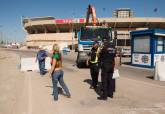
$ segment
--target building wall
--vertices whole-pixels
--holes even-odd
[[[66,42],[70,45],[73,43],[72,40],[73,35],[71,32],[76,29],[79,29],[82,25],[83,27],[85,22],[82,18],[80,19],[52,19],[53,20],[44,18],[35,20],[33,19],[24,19],[27,21],[23,21],[24,27],[27,33],[28,33],[26,37],[27,45],[27,46],[31,47],[35,47],[41,45],[47,45],[55,43]],[[111,27],[113,31],[116,31],[117,29],[117,40],[119,40],[119,44],[125,45],[127,41],[130,42],[130,32],[133,30],[152,29],[156,28],[165,29],[165,18],[142,18],[135,17],[131,18],[98,18],[98,21],[97,26],[106,22],[107,26]],[[73,37],[74,41],[74,44],[78,44],[77,43]],[[79,21],[82,20],[84,21]]]
[[[68,45],[72,45],[72,40],[73,34],[71,33],[51,33],[47,34],[43,33],[45,34],[31,34],[27,35],[26,40],[27,46],[30,47],[38,47],[40,45],[51,45],[55,43],[59,44],[60,43],[67,43]],[[77,43],[77,39],[74,39],[73,37],[73,43]]]

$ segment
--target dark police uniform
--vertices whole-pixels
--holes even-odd
[[[94,47],[91,49],[90,58],[90,62],[89,60],[90,64],[90,72],[92,80],[92,84],[90,88],[91,88],[94,89],[92,88],[96,89],[97,88],[98,78],[100,65],[99,64],[99,55],[97,54],[99,54],[98,50],[99,52],[99,47],[95,48]]]
[[[102,86],[103,94],[101,95],[102,96],[97,98],[100,100],[107,100],[107,97],[109,97],[113,98],[113,93],[115,90],[115,79],[112,79],[113,73],[114,72],[115,60],[116,52],[115,47],[112,43],[108,43],[107,41],[103,47],[103,48],[100,53],[101,65],[101,76]]]

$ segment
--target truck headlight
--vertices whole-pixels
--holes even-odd
[[[78,50],[81,51],[83,51],[83,45],[79,44],[78,46]]]

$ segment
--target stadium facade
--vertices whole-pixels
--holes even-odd
[[[75,18],[61,19],[57,19],[54,17],[39,17],[35,18],[24,18],[23,20],[23,24],[24,28],[27,33],[26,38],[26,44],[28,48],[36,48],[40,45],[51,45],[55,43],[65,43],[69,46],[78,44],[77,43],[77,39],[74,38],[74,31],[79,29],[82,28],[80,27],[85,25],[86,19],[84,18]],[[117,31],[117,46],[122,46],[120,47],[126,46],[130,46],[130,32],[134,30],[149,29],[165,29],[165,18],[155,17],[134,17],[132,12],[128,9],[125,10],[127,11],[123,11],[123,9],[118,9],[113,12],[114,16],[109,18],[98,18],[97,26],[98,25],[100,25],[105,24],[110,27],[111,27],[113,31]]]

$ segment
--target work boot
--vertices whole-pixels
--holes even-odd
[[[94,89],[94,87],[92,86],[90,86],[90,89]]]
[[[90,86],[90,89],[95,89],[96,91],[97,87],[98,86]]]
[[[98,100],[107,100],[107,97],[99,96],[101,97],[97,97]]]
[[[113,98],[113,92],[111,93],[110,94],[109,92],[108,97]]]
[[[58,101],[58,98],[54,96],[54,101]]]
[[[108,97],[113,98],[113,95],[108,95]]]
[[[68,98],[71,98],[71,95],[70,94],[66,94],[67,99]]]

